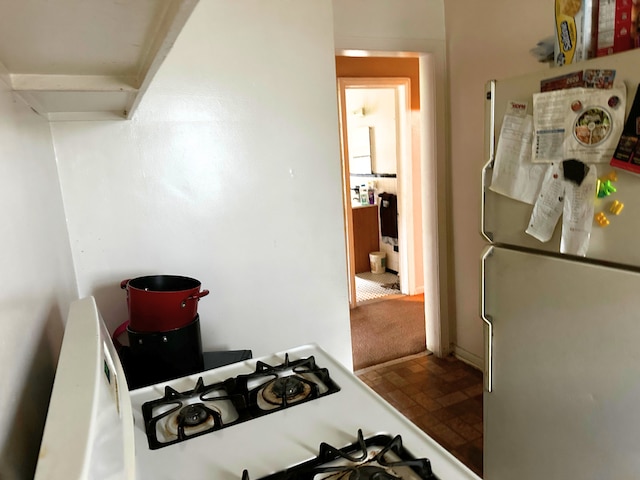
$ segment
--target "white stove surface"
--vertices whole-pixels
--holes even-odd
[[[428,458],[431,462],[434,474],[441,480],[480,480],[477,476],[432,439],[420,430],[344,367],[316,345],[306,345],[287,350],[291,361],[314,356],[318,367],[328,369],[330,378],[340,387],[340,391],[294,406],[155,450],[149,448],[141,407],[146,402],[163,397],[167,385],[180,392],[193,389],[199,376],[207,385],[242,374],[254,373],[257,359],[273,366],[284,363],[285,352],[234,364],[136,390],[130,392],[134,421],[136,478],[153,480],[187,478],[194,480],[239,480],[246,468],[252,480],[283,470],[317,456],[320,443],[325,442],[337,448],[342,448],[356,442],[358,428],[362,430],[365,438],[380,434],[401,435],[404,447],[416,458]]]

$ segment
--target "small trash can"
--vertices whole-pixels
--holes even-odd
[[[371,272],[375,274],[384,273],[386,272],[386,252],[376,251],[378,252],[371,252],[369,255],[370,260]]]

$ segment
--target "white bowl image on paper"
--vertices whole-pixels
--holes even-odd
[[[594,146],[599,144],[606,140],[611,131],[612,125],[612,120],[610,114],[604,109],[600,107],[589,107],[578,116],[574,124],[574,136],[579,143],[586,146]]]

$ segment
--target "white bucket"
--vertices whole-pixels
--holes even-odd
[[[371,252],[369,255],[370,260],[371,272],[375,274],[385,273],[386,269],[386,253],[378,251],[376,252]]]

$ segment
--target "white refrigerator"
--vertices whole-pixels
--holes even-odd
[[[483,170],[482,231],[488,243],[482,257],[481,316],[485,323],[484,462],[485,480],[581,479],[640,479],[640,177],[618,169],[615,197],[625,204],[623,212],[605,228],[594,224],[586,257],[559,254],[561,219],[550,241],[544,244],[525,233],[533,206],[490,191],[495,153],[503,115],[509,101],[531,101],[533,92],[539,92],[540,80],[584,69],[616,69],[616,80],[623,80],[627,88],[627,113],[633,101],[640,77],[640,49],[516,78],[489,82],[486,94],[486,164]],[[614,197],[594,200],[598,212]],[[599,176],[613,170],[607,165],[598,165]]]

